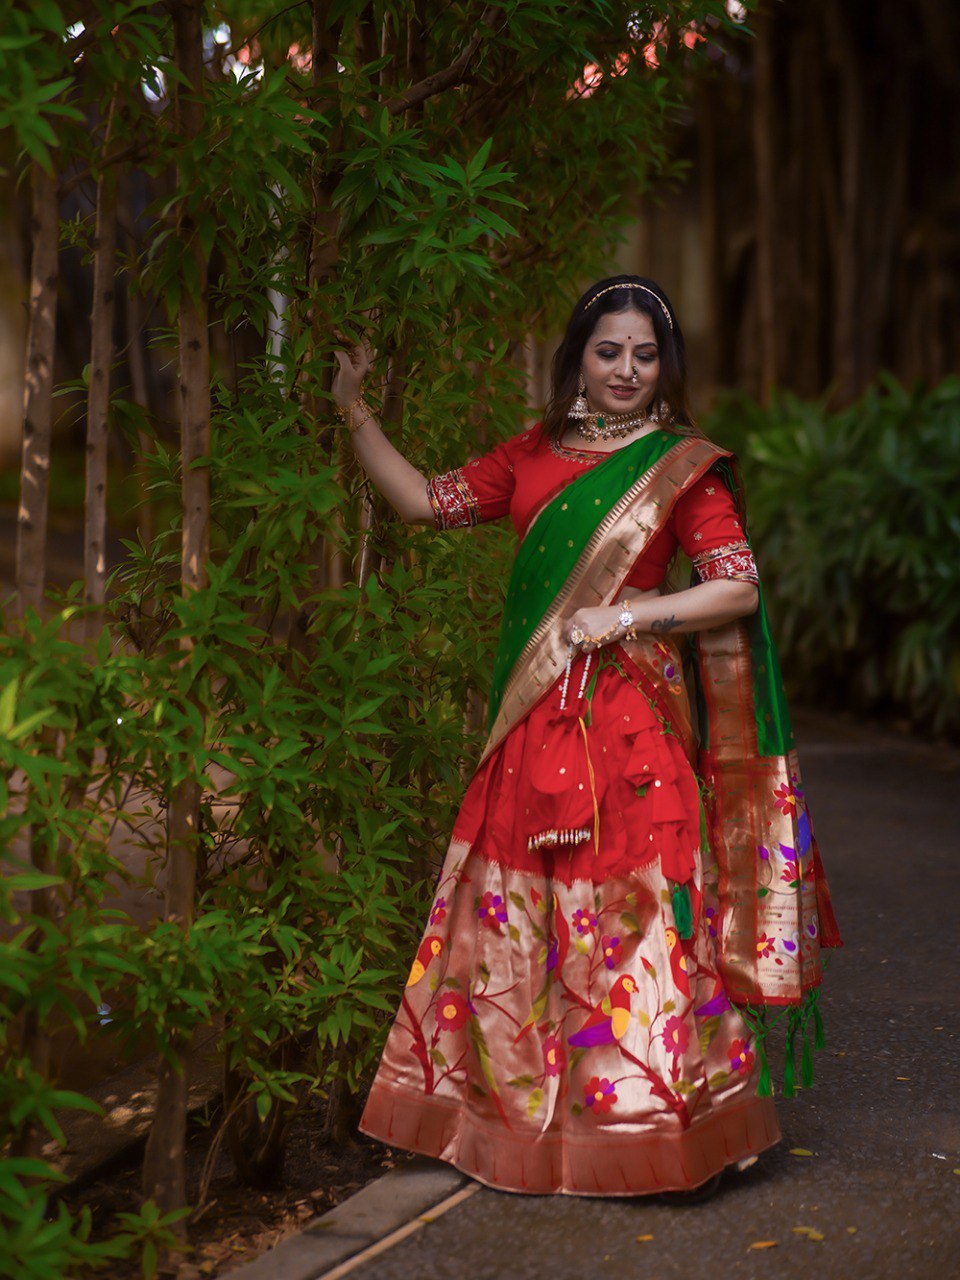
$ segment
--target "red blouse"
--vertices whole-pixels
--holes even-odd
[[[543,506],[585,470],[608,456],[600,450],[572,449],[545,438],[538,424],[457,468],[430,478],[427,488],[437,530],[445,530],[495,520],[509,514],[520,539],[531,521]],[[659,586],[679,545],[691,560],[702,580],[725,577],[758,582],[756,566],[729,490],[717,476],[709,471],[680,495],[664,527],[656,534],[623,584],[643,590]]]

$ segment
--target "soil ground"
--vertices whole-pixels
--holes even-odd
[[[318,1101],[307,1106],[291,1127],[281,1185],[268,1189],[252,1189],[237,1184],[230,1155],[222,1148],[204,1205],[195,1212],[188,1225],[189,1257],[178,1273],[181,1280],[219,1276],[260,1255],[391,1168],[411,1160],[411,1152],[390,1149],[361,1135],[343,1145],[324,1140],[324,1104]],[[111,1235],[111,1221],[117,1212],[136,1212],[140,1206],[140,1174],[142,1146],[131,1150],[123,1166],[113,1168],[63,1198],[73,1212],[87,1204],[93,1213],[93,1237]],[[195,1197],[210,1144],[219,1124],[219,1108],[192,1118],[188,1146],[189,1195]],[[116,1264],[109,1268],[109,1280],[142,1280],[142,1270],[137,1263]],[[108,1272],[89,1273],[102,1279]]]

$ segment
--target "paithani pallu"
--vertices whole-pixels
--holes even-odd
[[[514,562],[491,690],[489,736],[438,878],[431,910],[359,1126],[369,1136],[446,1160],[486,1184],[517,1192],[623,1196],[696,1186],[735,1161],[780,1140],[763,1046],[767,1005],[788,1008],[793,1034],[818,1039],[820,947],[841,944],[804,799],[764,605],[751,618],[699,635],[688,677],[673,638],[649,635],[606,648],[581,694],[560,708],[559,688],[566,655],[562,625],[580,607],[609,605],[684,490],[713,466],[740,502],[738,478],[728,455],[705,439],[659,431],[617,451],[565,487],[531,522]],[[506,857],[466,814],[496,808],[509,776],[520,802],[510,821],[524,823],[523,779],[542,796],[556,777],[557,829],[536,831],[523,858]],[[801,1078],[811,1079],[807,1048]]]

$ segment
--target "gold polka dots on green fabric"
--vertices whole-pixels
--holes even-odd
[[[600,463],[583,472],[562,490],[563,502],[556,497],[540,513],[518,549],[509,584],[500,641],[495,660],[490,698],[488,728],[493,726],[507,680],[519,656],[565,582],[602,520],[632,485],[678,443],[676,435],[659,430],[611,453]],[[546,580],[534,572],[534,560],[542,573],[541,556],[547,556],[554,571]]]

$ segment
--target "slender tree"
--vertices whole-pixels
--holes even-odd
[[[90,373],[87,401],[84,556],[85,603],[94,608],[86,619],[87,635],[91,639],[102,623],[101,610],[105,599],[106,551],[107,456],[111,377],[114,354],[114,328],[117,243],[117,170],[108,163],[98,175],[96,199]],[[110,98],[102,151],[107,155],[118,105],[118,95],[116,91]]]
[[[59,220],[56,175],[37,159],[30,167],[32,199],[30,224],[32,248],[24,390],[20,499],[17,528],[16,583],[20,610],[41,608],[45,583],[48,497],[52,424],[52,405],[57,312]]]
[[[171,6],[174,34],[174,62],[182,78],[176,89],[177,133],[186,158],[178,175],[181,192],[176,231],[188,269],[179,299],[179,409],[182,504],[181,588],[185,597],[206,587],[210,544],[210,363],[207,306],[207,261],[188,201],[192,172],[199,160],[195,145],[204,127],[204,93],[202,0],[177,0]],[[167,1212],[186,1203],[185,1143],[188,1084],[183,1056],[189,1046],[186,1038],[179,1038],[175,1053],[161,1063],[155,1112],[144,1158],[143,1183],[145,1195]],[[188,765],[185,776],[173,788],[168,803],[166,916],[188,930],[193,920],[199,833],[201,788],[194,769]],[[185,746],[191,755],[204,749],[194,730]],[[188,633],[180,642],[186,657],[194,647]]]

